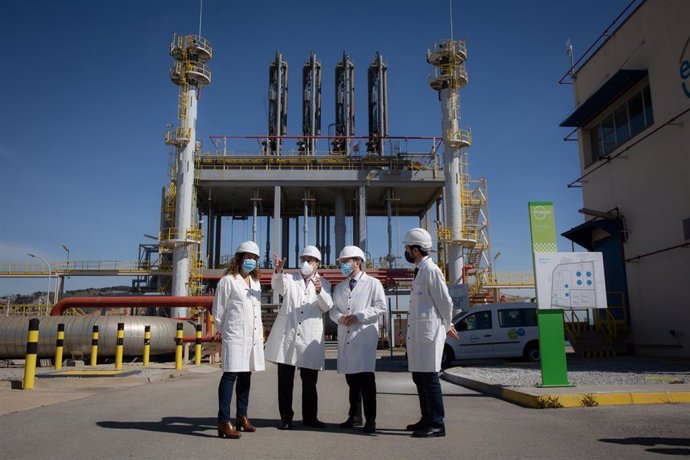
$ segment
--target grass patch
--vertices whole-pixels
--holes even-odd
[[[560,402],[558,396],[542,396],[538,398],[538,407],[543,409],[546,408],[561,408],[564,406]]]

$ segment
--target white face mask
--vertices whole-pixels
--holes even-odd
[[[304,261],[301,266],[301,272],[303,276],[307,277],[309,276],[313,273],[314,269],[310,263],[306,261]]]

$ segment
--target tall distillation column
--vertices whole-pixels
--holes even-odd
[[[355,132],[354,99],[354,66],[349,55],[344,51],[342,61],[337,64],[335,70],[335,103],[336,107],[335,120],[335,134],[336,138],[332,140],[333,152],[337,154],[349,154],[351,141],[349,137],[354,136]]]
[[[167,132],[166,143],[177,146],[176,173],[176,196],[174,228],[167,232],[167,241],[161,243],[173,245],[173,269],[172,296],[184,296],[189,295],[190,274],[192,251],[197,251],[200,240],[200,231],[195,223],[194,182],[195,175],[194,154],[196,143],[197,102],[200,88],[211,83],[211,73],[205,64],[212,58],[212,49],[207,40],[202,37],[193,35],[181,36],[174,34],[169,53],[175,59],[170,71],[171,81],[180,87],[178,110],[179,128]],[[188,308],[174,308],[171,313],[171,317],[186,317]]]
[[[303,129],[304,138],[299,143],[300,152],[309,155],[314,155],[316,152],[316,136],[320,136],[321,130],[321,63],[317,61],[315,53],[311,52],[309,58],[303,67]]]
[[[443,159],[445,182],[444,189],[445,225],[449,233],[447,240],[447,279],[452,284],[464,282],[463,271],[463,246],[471,246],[473,242],[463,238],[462,192],[464,188],[461,156],[463,155],[462,149],[471,146],[471,140],[469,132],[459,129],[460,118],[459,89],[466,85],[468,77],[465,67],[465,61],[467,57],[465,42],[461,40],[455,41],[451,39],[438,44],[431,50],[427,50],[427,62],[435,67],[435,72],[429,82],[432,89],[438,91],[441,103],[444,146]]]
[[[387,84],[387,66],[383,61],[381,54],[378,51],[374,60],[370,65],[368,69],[368,101],[369,123],[369,140],[367,143],[367,149],[368,153],[382,155],[384,151],[384,138],[389,136],[388,127]]]
[[[287,132],[287,113],[288,91],[288,64],[283,58],[280,52],[276,51],[275,61],[269,66],[269,99],[268,130],[270,138],[265,143],[265,150],[268,155],[279,155],[282,142],[282,138],[274,136],[285,136]]]

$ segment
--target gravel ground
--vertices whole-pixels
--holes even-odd
[[[573,357],[568,357],[568,377],[571,383],[578,385],[626,385],[682,383],[690,383],[690,361],[685,361],[656,358],[622,357],[606,359],[589,359]],[[541,381],[541,371],[538,363],[523,363],[511,362],[489,363],[483,362],[463,364],[448,370],[457,375],[491,384],[506,386],[533,386]]]

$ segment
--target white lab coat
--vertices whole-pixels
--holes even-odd
[[[418,263],[419,270],[413,282],[410,298],[407,337],[408,368],[410,372],[438,372],[441,368],[441,359],[447,331],[450,327],[453,305],[443,276],[439,268],[431,258],[427,257]]]
[[[224,372],[261,371],[265,370],[263,343],[263,328],[261,316],[261,288],[259,282],[251,278],[249,288],[240,275],[228,275],[222,277],[218,284],[213,304],[213,314],[216,330],[222,334],[222,368]]]
[[[268,361],[317,370],[323,370],[325,358],[325,348],[323,314],[331,308],[333,303],[330,293],[330,283],[321,277],[322,291],[317,295],[313,282],[306,283],[301,273],[289,274],[274,274],[271,282],[273,291],[283,296],[283,301],[266,343],[265,350],[265,356]]]
[[[386,311],[386,299],[383,287],[379,280],[362,272],[356,276],[357,283],[351,292],[348,277],[336,286],[333,292],[333,301],[334,305],[329,314],[332,320],[338,324],[338,349],[337,372],[343,374],[349,374],[375,371],[376,357],[376,352],[378,341],[378,316]],[[356,324],[346,326],[340,323],[340,317],[354,313],[360,321]]]

